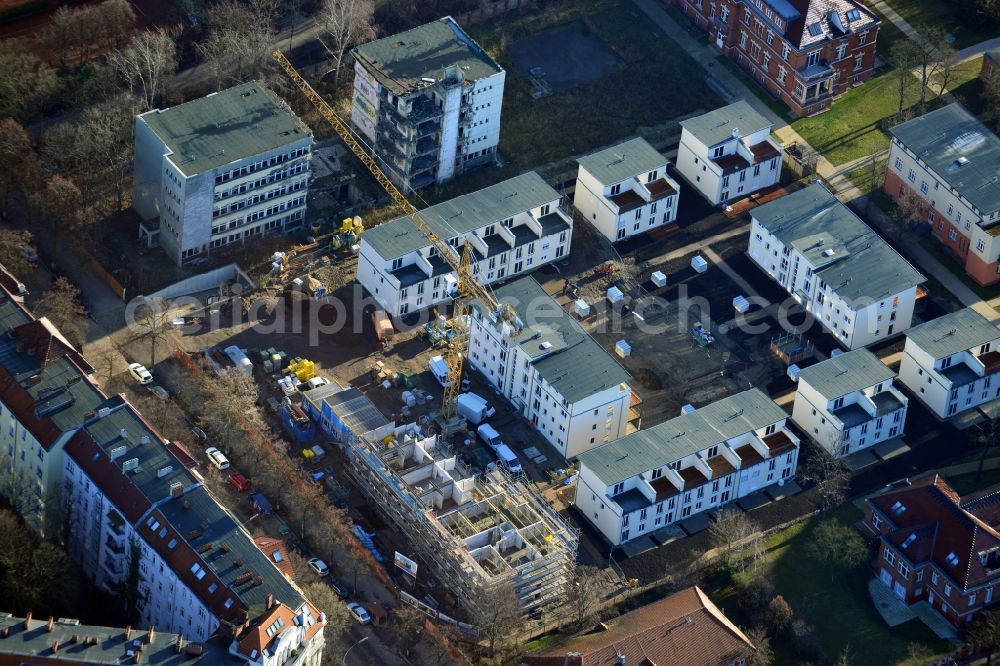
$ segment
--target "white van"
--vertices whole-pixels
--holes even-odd
[[[504,445],[499,434],[490,424],[483,424],[478,427],[477,432],[480,438],[492,449],[496,451],[498,447]]]
[[[523,469],[519,460],[516,455],[506,444],[500,443],[494,450],[498,457],[501,464],[509,471],[516,474],[521,473]]]
[[[432,357],[429,361],[429,368],[432,373],[441,386],[447,388],[450,384],[449,379],[449,369],[447,363],[441,355]]]
[[[458,414],[474,425],[478,425],[484,420],[493,416],[497,410],[486,400],[473,392],[459,394],[457,401],[457,410]]]

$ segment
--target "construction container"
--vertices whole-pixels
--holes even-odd
[[[701,255],[697,255],[692,258],[691,263],[691,267],[698,273],[703,273],[707,271],[708,267],[708,262]]]
[[[631,352],[631,345],[624,340],[619,340],[615,345],[615,352],[619,357],[624,358],[630,356]]]
[[[574,304],[574,309],[577,315],[582,318],[589,316],[591,310],[591,306],[583,299],[577,299]]]
[[[655,271],[650,276],[651,280],[656,287],[662,287],[666,286],[667,282],[667,278],[665,274],[660,271]]]
[[[692,413],[696,411],[696,409],[693,405],[689,404],[684,404],[681,409],[681,415],[686,415]]]
[[[623,300],[624,296],[623,292],[619,288],[612,286],[607,291],[607,298],[612,304],[617,303]]]
[[[376,336],[379,341],[385,341],[393,339],[394,330],[391,321],[385,312],[381,310],[374,310],[371,316]]]
[[[750,307],[750,303],[743,295],[739,295],[734,298],[732,302],[734,307],[737,312],[742,313],[746,313]]]
[[[795,364],[790,364],[787,369],[787,375],[793,382],[797,382],[799,378],[801,370],[799,366]]]

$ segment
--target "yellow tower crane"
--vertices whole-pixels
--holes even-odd
[[[274,50],[272,55],[308,100],[312,103],[350,149],[368,169],[393,200],[411,220],[441,257],[455,270],[459,295],[455,302],[452,318],[456,334],[444,356],[450,372],[445,388],[441,415],[448,420],[457,414],[457,400],[460,389],[464,354],[468,343],[465,317],[469,299],[475,299],[495,317],[506,321],[516,327],[516,316],[510,305],[500,305],[487,288],[474,277],[472,266],[472,245],[467,241],[460,255],[458,250],[437,236],[417,209],[392,182],[377,163],[372,155],[368,154],[354,137],[350,130],[329,105],[300,74],[280,50]]]

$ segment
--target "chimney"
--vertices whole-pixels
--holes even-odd
[[[54,626],[55,620],[54,616],[50,616],[48,620],[46,628],[48,632],[52,632]]]
[[[141,650],[136,650],[133,655],[133,664],[137,664],[141,663],[142,654]]]
[[[126,641],[130,640],[132,631],[131,625],[127,625],[124,631],[124,637]]]
[[[26,631],[30,629],[30,623],[32,619],[32,613],[29,611],[26,615],[24,623],[24,627]]]
[[[53,653],[57,653],[59,649],[60,646],[59,641],[54,641],[51,647],[51,649]]]
[[[266,609],[271,609],[274,605],[274,598],[273,594],[268,594],[266,598]]]
[[[151,644],[155,637],[155,628],[152,626],[150,626],[147,633],[147,642]]]

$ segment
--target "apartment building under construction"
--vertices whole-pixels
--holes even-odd
[[[389,423],[346,437],[350,474],[376,507],[404,533],[418,555],[476,622],[485,591],[497,585],[512,585],[526,614],[556,606],[564,599],[563,589],[576,557],[578,534],[523,484],[496,470],[478,476],[465,465],[451,446],[434,435],[424,437],[415,423],[397,427]]]

